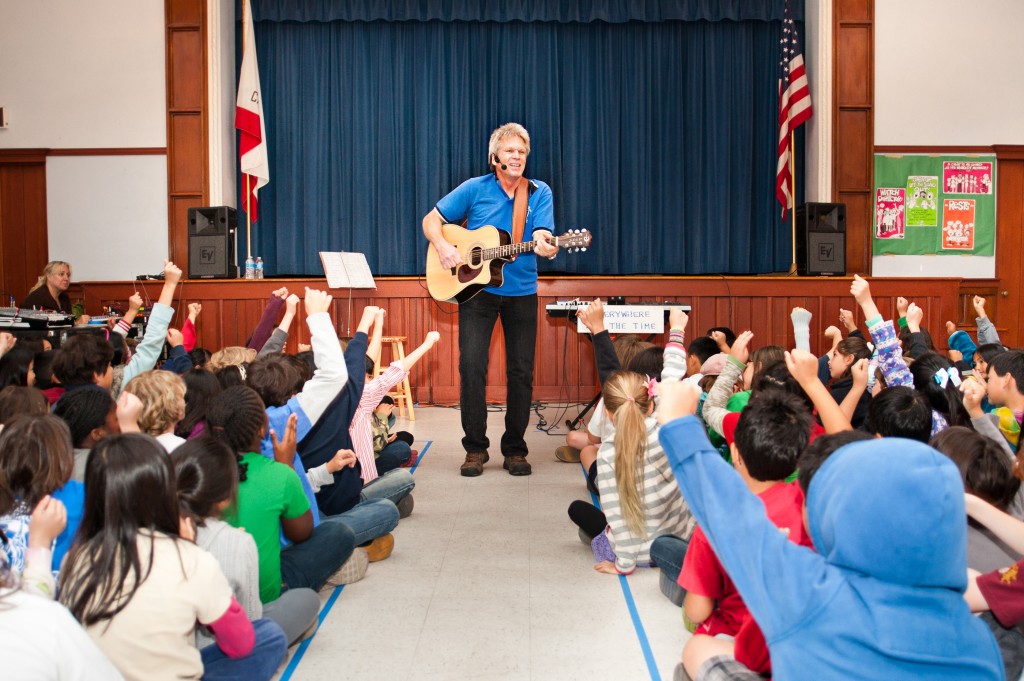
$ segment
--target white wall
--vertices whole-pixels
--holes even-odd
[[[1024,42],[1020,36],[1024,23],[1024,1],[1011,0],[875,0],[875,144],[880,145],[969,145],[1024,144],[1024,69]]]
[[[1024,144],[1024,70],[1024,43],[1019,36],[1024,23],[1024,3],[1019,0],[875,0],[875,145],[891,146],[988,146],[996,144]],[[879,256],[872,259],[874,276],[959,276],[971,278],[995,277],[995,257],[966,256]]]
[[[51,258],[72,263],[74,281],[117,280],[132,279],[141,274],[161,273],[168,250],[166,185],[166,164],[164,156],[148,156],[50,157],[47,163],[47,208],[49,228],[49,249]],[[153,191],[154,186],[162,193],[162,200],[139,200]]]
[[[129,148],[166,146],[164,3],[158,0],[0,0],[0,100],[11,126],[0,130],[0,148]],[[50,258],[72,261],[74,280],[128,279],[142,272],[158,271],[168,250],[166,157],[160,156],[53,157],[46,162]],[[159,254],[157,267],[130,257],[110,257],[122,244],[130,244],[136,256],[143,255],[134,248],[143,244],[146,257]]]

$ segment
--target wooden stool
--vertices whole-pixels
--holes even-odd
[[[408,409],[408,417],[411,422],[415,420],[412,391],[407,375],[389,394],[394,400],[400,417],[404,417],[404,411]],[[381,339],[381,348],[375,360],[374,373],[375,378],[382,373],[381,356],[384,345],[391,344],[392,361],[405,359],[404,346],[405,336],[388,336]]]

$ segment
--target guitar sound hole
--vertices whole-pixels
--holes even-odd
[[[479,247],[475,247],[470,250],[469,255],[468,262],[471,267],[475,269],[480,267],[482,263],[481,253],[481,249]]]

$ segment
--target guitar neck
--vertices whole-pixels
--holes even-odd
[[[519,254],[534,251],[539,242],[535,241],[517,243],[504,245],[497,247],[482,250],[482,259],[487,260],[498,258],[506,259]]]

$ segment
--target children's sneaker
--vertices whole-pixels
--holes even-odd
[[[400,519],[408,517],[412,514],[414,507],[414,500],[412,494],[410,493],[403,497],[397,505],[400,515]]]
[[[369,561],[367,551],[361,547],[357,547],[343,565],[327,580],[327,584],[331,586],[338,586],[350,584],[361,580],[365,575]]]
[[[417,460],[419,455],[419,451],[412,448],[410,458],[405,462],[400,465],[401,468],[412,468],[415,464]]]
[[[375,562],[383,560],[389,557],[393,550],[395,542],[393,535],[390,533],[376,538],[365,548],[368,558],[368,562]]]
[[[555,450],[556,459],[563,462],[572,463],[580,463],[580,450],[567,446],[560,446]]]

